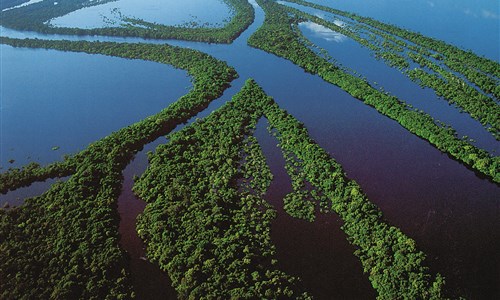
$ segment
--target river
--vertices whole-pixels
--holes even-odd
[[[491,298],[498,294],[499,239],[500,191],[498,186],[482,178],[401,127],[398,123],[385,117],[343,91],[304,71],[288,61],[247,46],[245,41],[264,21],[263,11],[256,6],[256,20],[232,45],[220,45],[175,41],[169,43],[202,51],[226,61],[237,70],[240,76],[222,98],[216,101],[196,117],[203,117],[230,99],[248,78],[254,78],[280,105],[306,125],[312,138],[343,166],[349,177],[357,181],[371,200],[380,207],[389,223],[402,229],[404,233],[416,240],[417,244],[428,256],[427,262],[433,272],[439,272],[445,276],[448,288],[467,298]],[[374,298],[375,294],[366,276],[362,275],[360,262],[352,255],[354,249],[345,240],[345,236],[340,229],[341,221],[334,215],[321,216],[314,224],[290,219],[281,208],[283,195],[291,188],[275,139],[266,133],[264,124],[259,124],[257,135],[275,177],[266,198],[278,211],[278,217],[272,227],[272,239],[276,243],[279,265],[289,273],[303,277],[304,286],[318,299],[345,298]],[[134,215],[143,208],[138,202],[122,200],[134,198],[130,192],[131,176],[145,168],[146,160],[138,159],[134,168],[125,171],[124,191],[119,204],[122,219],[130,223],[121,225],[121,235],[134,234]],[[64,61],[66,55],[74,55],[76,60],[97,59],[101,56],[40,50],[8,49],[20,56],[25,51],[27,56],[51,53]],[[167,81],[157,80],[158,76],[147,73],[147,78],[164,87],[150,87],[161,95],[175,90],[181,95],[186,92],[186,83],[165,88]],[[86,144],[81,142],[76,146],[68,142],[51,142],[43,149],[38,148],[37,155],[53,154],[52,146],[61,145],[61,153],[70,153]],[[65,37],[14,32],[3,28],[2,34],[14,37],[24,36],[61,39]],[[154,42],[147,40],[128,38],[83,37],[92,40],[105,40],[127,42]],[[135,102],[140,106],[148,91],[140,86],[133,86]],[[415,99],[428,99],[428,90],[414,89]],[[136,240],[132,246],[123,245],[139,261],[142,254],[131,249],[138,246]],[[25,86],[34,86],[28,90],[36,96],[43,87],[23,82]],[[103,73],[108,68],[104,64],[89,72],[93,74]],[[482,135],[480,126],[471,128],[464,126],[473,134]],[[169,70],[166,66],[145,62],[136,62],[140,65],[157,65],[158,69]],[[109,89],[109,82],[104,77],[100,82],[103,90]],[[16,75],[22,78],[24,73],[13,69],[8,77]],[[497,149],[498,145],[488,140],[480,142]],[[168,103],[159,101],[160,107],[151,108],[152,114]],[[73,96],[85,92],[76,88],[70,91]],[[130,60],[116,59],[119,65],[126,65]],[[167,78],[186,78],[181,74],[173,74]],[[77,77],[66,76],[65,80],[79,81]],[[375,75],[384,78],[386,70]],[[50,115],[67,112],[55,110]],[[132,69],[126,73],[132,75],[137,71]],[[123,81],[116,84],[117,88],[124,85]],[[102,101],[108,101],[107,97],[99,96]],[[463,114],[456,118],[468,118]],[[331,56],[336,57],[332,47]]]

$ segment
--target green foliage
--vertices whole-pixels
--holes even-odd
[[[284,204],[284,210],[292,217],[306,220],[312,223],[315,219],[315,204],[307,200],[308,195],[306,191],[296,191],[298,192],[293,192],[286,195],[283,200]]]
[[[496,103],[495,99],[487,94],[492,94],[498,98],[495,94],[495,86],[500,85],[500,79],[491,74],[487,74],[477,71],[479,67],[473,63],[481,64],[480,59],[465,66],[460,62],[464,52],[458,49],[445,53],[438,52],[432,53],[427,49],[428,43],[422,42],[420,38],[412,39],[413,33],[393,26],[385,25],[381,27],[383,23],[327,7],[298,0],[296,1],[289,1],[345,17],[349,18],[354,21],[359,22],[359,26],[342,27],[318,17],[290,7],[282,7],[288,12],[301,18],[310,20],[347,36],[373,51],[376,57],[384,60],[389,66],[397,68],[409,76],[408,77],[422,86],[434,89],[437,95],[456,105],[462,110],[481,122],[494,135],[496,139],[500,139],[500,106]],[[411,63],[417,63],[426,69],[410,70]],[[464,80],[464,76],[478,86],[483,92],[478,91],[474,86]],[[362,33],[368,34],[372,37],[368,40],[362,37]],[[444,57],[448,57],[443,66],[438,63]],[[392,31],[382,31],[387,26],[391,27]],[[410,46],[409,41],[418,43]],[[298,36],[304,41],[303,35]],[[454,69],[459,74],[453,74]],[[381,29],[376,28],[377,23]],[[490,62],[493,66],[496,62]]]
[[[74,161],[68,159],[62,162],[57,162],[42,168],[38,163],[30,163],[21,169],[10,168],[7,172],[0,174],[0,194],[4,194],[11,190],[12,190],[31,185],[34,182],[43,181],[50,178],[60,178],[68,176],[73,173],[74,173],[75,169]]]
[[[369,201],[357,183],[347,178],[341,166],[333,159],[310,138],[305,127],[275,103],[271,103],[264,108],[264,113],[270,124],[272,130],[278,139],[285,155],[293,154],[300,163],[299,168],[307,181],[330,201],[330,208],[341,217],[344,223],[342,229],[347,235],[349,240],[357,249],[355,253],[361,261],[364,270],[368,275],[373,287],[377,290],[379,299],[442,299],[441,292],[444,281],[439,274],[434,278],[429,273],[428,268],[424,266],[425,254],[416,248],[415,241],[405,235],[397,228],[386,223],[377,207]],[[303,198],[304,194],[295,193],[285,199],[285,204],[294,215],[303,212],[307,215],[311,213],[311,206]]]
[[[435,90],[438,95],[450,100],[451,103],[456,103],[458,107],[469,113],[474,118],[480,121],[484,125],[492,126],[491,131],[498,140],[500,136],[500,106],[491,98],[479,92],[474,88],[464,82],[461,78],[456,76],[419,54],[409,53],[409,56],[420,65],[420,68],[416,68],[407,72],[410,78],[418,82],[423,87],[429,87]],[[421,68],[428,68],[436,72],[434,74],[430,74]]]
[[[118,144],[128,142],[141,146],[167,132],[175,125],[186,121],[196,112],[203,110],[213,100],[219,97],[225,89],[229,86],[229,82],[237,77],[235,70],[224,63],[206,54],[194,50],[165,45],[139,44],[124,44],[105,42],[91,42],[81,41],[77,42],[40,40],[36,39],[16,39],[0,37],[0,43],[6,44],[16,47],[43,48],[77,52],[83,52],[91,54],[102,54],[126,58],[147,60],[171,65],[177,68],[184,69],[193,77],[194,87],[192,91],[155,116],[149,117],[137,124],[124,128],[106,139]],[[0,174],[0,193],[4,193],[30,184],[37,181],[41,181],[51,178],[68,176],[74,172],[76,163],[84,160],[87,151],[74,157],[69,157],[63,162],[58,162],[42,168],[35,164],[28,165],[21,170],[17,169],[11,169],[7,172]]]
[[[273,176],[266,161],[265,157],[262,152],[262,150],[257,140],[254,136],[248,136],[243,146],[243,160],[241,164],[241,168],[243,175],[243,179],[246,184],[246,190],[250,192],[253,191],[261,196],[265,194],[271,183]]]
[[[176,26],[169,26],[147,22],[143,20],[128,18],[124,20],[128,23],[127,26],[119,27],[109,27],[90,29],[59,27],[55,27],[46,23],[50,20],[67,14],[73,11],[90,6],[99,5],[114,0],[102,0],[98,1],[80,0],[66,0],[64,1],[59,1],[57,5],[50,1],[43,1],[28,6],[13,10],[2,12],[1,25],[7,27],[19,30],[25,30],[36,31],[41,33],[52,34],[87,35],[98,35],[132,37],[138,37],[154,39],[175,39],[208,42],[213,43],[230,43],[240,35],[252,22],[254,18],[254,11],[252,6],[245,0],[224,0],[235,13],[233,18],[222,28],[188,28]]]
[[[285,158],[285,168],[291,179],[292,189],[293,191],[285,196],[284,200],[284,209],[290,216],[312,222],[315,220],[317,203],[321,205],[321,211],[324,212],[329,211],[329,200],[320,192],[311,185],[307,179],[307,175],[304,171],[303,167],[304,165],[288,147],[282,147],[282,151]],[[281,141],[288,145],[294,143],[297,136],[306,131],[306,129],[300,123],[301,128],[297,131],[295,136],[290,136],[290,140],[285,140]]]
[[[183,123],[207,106],[213,99],[218,98],[237,74],[232,68],[208,55],[192,50],[163,45],[127,44],[88,42],[21,40],[1,38],[2,43],[20,47],[41,47],[61,50],[103,54],[129,58],[150,60],[173,65],[187,70],[194,79],[194,88],[186,95],[157,114],[122,129],[90,145],[83,151],[61,162],[44,167],[34,164],[28,165],[21,170],[13,169],[1,175],[2,191],[12,190],[39,180],[59,176],[72,176],[65,182],[57,183],[41,196],[26,200],[24,205],[18,209],[0,210],[0,288],[2,299],[38,298],[75,299],[121,299],[134,297],[128,275],[128,264],[126,255],[120,247],[118,230],[119,218],[116,207],[122,184],[122,171],[136,153],[146,144],[169,132],[179,124]]]
[[[381,22],[368,17],[364,17],[351,13],[301,0],[285,0],[291,2],[325,11],[352,19],[360,23],[370,26],[365,28],[373,28],[379,30],[373,32],[386,32],[383,36],[396,41],[394,38],[390,38],[391,35],[407,40],[409,42],[420,46],[423,54],[432,55],[429,50],[438,53],[437,57],[444,61],[446,65],[455,71],[464,74],[469,80],[477,85],[487,93],[492,93],[496,82],[496,86],[500,81],[500,64],[492,60],[482,57],[476,55],[470,51],[463,50],[439,40],[431,38],[415,32],[392,25]],[[399,42],[395,42],[401,46],[405,47],[409,44],[400,40]],[[499,98],[499,93],[495,95]]]
[[[395,120],[410,132],[428,141],[438,149],[448,154],[473,169],[483,174],[496,182],[500,182],[500,158],[474,146],[467,141],[458,138],[455,131],[447,126],[442,126],[429,115],[421,111],[415,110],[410,107],[404,102],[397,98],[374,88],[365,80],[349,74],[326,60],[318,56],[300,41],[291,26],[295,21],[283,8],[283,6],[268,0],[257,1],[266,12],[266,18],[262,27],[248,39],[248,44],[287,59],[302,67],[306,71],[320,76],[326,81],[338,86],[356,98],[373,107],[383,114]]]
[[[275,250],[270,238],[270,224],[276,213],[259,195],[262,191],[259,187],[255,194],[240,185],[242,178],[253,179],[261,177],[257,182],[267,186],[270,181],[268,171],[263,172],[250,164],[265,163],[264,158],[256,147],[256,139],[248,138],[263,112],[261,107],[271,101],[254,82],[249,80],[238,94],[232,100],[203,120],[198,121],[178,132],[169,136],[170,143],[158,147],[155,154],[151,155],[149,168],[134,185],[134,191],[148,203],[144,213],[140,215],[137,230],[147,246],[148,257],[158,262],[161,268],[167,271],[180,297],[188,299],[211,298],[227,299],[232,298],[270,299],[285,298],[309,298],[306,294],[297,287],[297,279],[279,270],[274,259]]]
[[[131,286],[128,279],[126,254],[119,247],[118,225],[119,221],[115,211],[116,201],[121,189],[121,174],[122,166],[116,164],[116,159],[110,159],[106,152],[94,152],[87,155],[85,160],[77,166],[70,179],[63,183],[56,183],[42,196],[26,200],[22,207],[10,210],[0,210],[0,275],[2,279],[0,285],[1,299],[37,298],[88,299],[92,298],[107,299],[132,298]]]

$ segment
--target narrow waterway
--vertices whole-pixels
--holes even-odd
[[[177,299],[177,295],[166,272],[161,271],[157,264],[149,262],[146,257],[145,246],[143,242],[138,236],[136,230],[136,224],[137,216],[144,211],[146,203],[135,196],[132,190],[134,176],[138,176],[144,172],[148,164],[147,157],[147,151],[153,151],[159,144],[167,142],[165,138],[160,138],[156,141],[149,144],[140,152],[136,155],[134,159],[123,172],[124,180],[121,194],[118,200],[118,211],[120,215],[120,221],[119,230],[121,237],[120,244],[127,252],[130,258],[130,270],[135,293],[138,299]]]
[[[480,177],[436,149],[427,142],[411,134],[394,121],[382,116],[375,111],[336,87],[326,83],[318,77],[305,73],[299,68],[285,60],[248,47],[241,43],[241,39],[232,45],[210,45],[174,41],[175,45],[191,47],[226,61],[237,69],[241,77],[253,78],[283,107],[305,124],[313,138],[338,161],[342,164],[350,177],[358,181],[370,199],[380,207],[389,223],[400,228],[408,235],[416,240],[419,246],[428,256],[427,263],[434,273],[438,272],[446,276],[448,291],[467,297],[478,298],[499,294],[496,281],[499,262],[499,236],[498,227],[500,218],[499,199],[500,192],[498,186]],[[262,11],[257,8],[256,23],[263,19]]]
[[[397,69],[389,67],[383,60],[377,60],[372,52],[351,39],[346,37],[340,41],[333,41],[319,35],[314,31],[305,26],[299,26],[305,36],[315,44],[327,50],[330,55],[343,66],[353,70],[365,78],[375,87],[379,87],[416,108],[424,111],[435,119],[450,125],[456,130],[459,137],[466,136],[475,140],[474,145],[480,148],[484,149],[493,154],[500,154],[500,143],[482,126],[480,122],[474,119],[468,114],[460,111],[462,110],[451,104],[446,100],[436,95],[435,91],[429,88],[422,89],[418,84],[410,80],[407,76]]]
[[[468,298],[492,298],[499,293],[497,284],[500,254],[499,248],[500,190],[498,186],[477,176],[470,170],[404,129],[397,123],[385,117],[343,91],[304,71],[288,61],[247,46],[247,38],[263,23],[264,12],[256,6],[256,21],[232,45],[220,45],[175,41],[169,43],[202,51],[226,61],[237,70],[240,76],[220,100],[215,101],[196,117],[203,117],[224,103],[239,90],[245,79],[254,78],[276,102],[306,125],[312,138],[343,166],[349,177],[357,181],[371,200],[380,207],[389,223],[398,227],[417,241],[419,248],[429,255],[428,263],[433,272],[439,272],[446,277],[448,289]],[[334,216],[321,217],[313,224],[292,219],[280,212],[278,219],[273,225],[272,236],[277,246],[279,260],[285,270],[302,277],[312,294],[327,299],[326,295],[356,295],[360,298],[373,298],[374,293],[356,258],[352,254],[352,249],[339,229],[341,222]],[[262,137],[258,130],[258,135],[272,171],[276,178],[266,198],[280,211],[283,196],[289,188],[282,161],[274,139]],[[120,198],[120,213],[129,225],[122,224],[120,230],[123,236],[134,235],[134,216],[144,205],[130,200],[130,186],[124,183],[124,192]],[[13,37],[30,37],[63,39],[68,37],[15,32],[2,28],[2,34]],[[131,38],[69,37],[73,39],[104,40],[122,42],[163,42]],[[140,253],[127,246],[124,237],[124,249],[141,257]],[[131,174],[125,171],[125,182],[131,183]],[[137,245],[137,241],[131,236],[131,245]],[[314,257],[308,252],[314,244]],[[314,271],[321,270],[321,277]],[[161,279],[161,285],[167,284]]]
[[[498,2],[487,0],[469,0],[413,1],[381,0],[377,1],[365,0],[352,1],[348,0],[306,0],[310,2],[331,7],[368,17],[414,31],[430,37],[440,39],[464,49],[469,49],[478,54],[500,62],[500,32]]]
[[[301,278],[303,286],[315,299],[376,299],[376,293],[363,273],[361,263],[353,254],[355,248],[349,244],[344,233],[340,228],[343,222],[333,213],[317,213],[315,222],[310,222],[293,218],[283,210],[283,197],[292,191],[290,178],[285,169],[285,162],[281,149],[277,146],[278,140],[269,134],[267,129],[269,125],[266,119],[261,119],[258,124],[255,133],[273,175],[273,180],[264,198],[277,210],[277,217],[272,223],[271,237],[276,249],[279,268],[287,273]]]

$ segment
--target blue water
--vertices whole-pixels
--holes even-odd
[[[232,15],[230,8],[222,0],[186,0],[182,1],[170,0],[120,0],[99,5],[87,7],[70,13],[64,16],[56,18],[50,21],[51,25],[58,27],[92,28],[109,27],[114,27],[123,25],[122,17],[131,17],[165,25],[184,25],[191,22],[195,22],[197,26],[221,27]]]
[[[456,130],[459,137],[468,136],[476,141],[474,145],[497,155],[500,153],[500,143],[476,120],[466,113],[461,113],[459,108],[438,97],[433,89],[423,89],[416,83],[409,80],[407,76],[397,69],[389,67],[384,61],[376,59],[371,51],[348,37],[336,35],[329,31],[320,31],[321,29],[303,23],[299,25],[305,37],[315,44],[327,50],[329,54],[337,63],[354,71],[364,77],[376,88],[381,88],[416,108],[423,110],[434,118],[452,126]]]
[[[1,127],[0,142],[0,160],[4,168],[21,166],[32,161],[44,164],[61,159],[64,154],[75,153],[83,149],[90,143],[100,139],[119,129],[157,113],[191,89],[192,85],[186,71],[174,69],[170,66],[157,63],[103,56],[50,50],[20,49],[1,44],[1,68],[0,121]],[[132,278],[138,295],[175,295],[167,276],[154,265],[146,261],[142,243],[135,233],[135,218],[145,205],[133,197],[131,190],[131,182],[133,175],[141,173],[128,170],[124,172],[125,179],[124,190],[119,200],[119,208],[122,220],[120,231],[122,238],[122,244],[131,257],[130,263],[133,274]],[[50,180],[44,183],[36,183],[28,188],[23,188],[0,196],[1,208],[6,202],[11,206],[21,206],[24,198],[42,194],[54,180]],[[143,160],[141,169],[145,168],[145,160]],[[57,150],[51,150],[55,146],[61,147]],[[11,159],[16,160],[12,164],[7,161]]]
[[[3,2],[1,6],[2,7],[2,11],[7,11],[12,9],[16,9],[21,7],[33,4],[39,2],[44,1],[42,0],[22,0],[20,4],[14,5],[8,6],[10,7],[5,7]]]
[[[185,72],[163,64],[95,55],[62,52],[50,50],[16,49],[2,44],[1,51],[1,123],[0,164],[4,167],[18,167],[32,161],[44,164],[61,159],[64,154],[75,153],[85,148],[88,144],[157,112],[176,100],[191,88],[190,80]],[[51,149],[60,146],[58,150]]]
[[[434,272],[440,272],[447,277],[451,289],[464,296],[487,297],[499,293],[494,281],[498,263],[498,239],[500,233],[496,230],[500,214],[498,201],[499,190],[497,186],[479,178],[472,172],[456,161],[451,160],[426,142],[409,133],[394,121],[382,116],[375,111],[336,87],[328,84],[316,76],[305,73],[299,68],[285,60],[245,46],[240,39],[233,45],[227,46],[206,45],[197,43],[174,42],[181,46],[188,46],[211,54],[235,67],[242,78],[252,77],[283,107],[304,123],[314,139],[344,166],[349,176],[359,182],[371,200],[381,207],[387,219],[417,241],[418,245],[429,255],[429,262]],[[301,258],[285,256],[292,262]],[[416,89],[423,93],[414,96],[425,95],[426,90]],[[258,10],[257,23],[262,18]]]
[[[377,1],[365,0],[352,1],[348,0],[310,0],[309,2],[315,3],[373,18],[421,33],[427,36],[434,37],[445,41],[497,61],[500,61],[500,2],[488,0],[423,0],[419,1],[411,0],[381,0]]]
[[[305,124],[313,138],[344,167],[350,177],[358,181],[369,198],[381,208],[389,223],[401,228],[405,233],[416,240],[419,247],[428,254],[432,271],[445,275],[449,289],[469,298],[495,298],[499,293],[497,284],[500,234],[499,229],[500,211],[498,186],[480,178],[461,164],[449,158],[424,141],[409,133],[398,124],[316,76],[307,73],[288,61],[247,46],[246,41],[264,20],[263,12],[257,8],[255,23],[231,45],[210,45],[199,43],[173,41],[172,44],[198,49],[226,61],[238,71],[240,77],[220,100],[216,101],[198,117],[204,116],[221,105],[236,93],[246,79],[252,77],[284,108]],[[359,297],[373,293],[366,277],[360,276],[360,263],[351,255],[352,247],[345,242],[343,234],[338,229],[342,223],[333,216],[321,217],[318,225],[310,225],[281,217],[272,227],[273,240],[277,245],[278,259],[281,265],[295,275],[304,277],[304,285],[311,288],[312,294],[328,300],[323,293],[337,289],[336,295],[352,295],[353,286],[359,288]],[[283,192],[289,189],[289,180],[283,170],[275,140],[260,129],[258,136],[276,178],[267,200],[279,207]],[[54,51],[10,49],[18,55],[25,54],[53,53],[56,60],[71,54]],[[305,266],[309,263],[328,270],[318,276],[312,273]],[[72,53],[78,60],[87,58],[91,60],[103,56]],[[21,70],[26,67],[22,65],[6,74],[23,78]],[[102,65],[90,73],[94,76],[110,69]],[[3,34],[37,36],[31,33],[17,33],[2,29]],[[312,260],[308,253],[316,253],[325,260]],[[148,41],[137,39],[112,38],[113,41]],[[116,59],[121,68],[131,60]],[[136,86],[137,93],[147,93],[146,89]],[[77,95],[85,91],[75,89],[70,95]],[[51,154],[52,141],[45,149]],[[99,79],[104,90],[109,86]],[[138,66],[151,64],[137,61]],[[45,151],[32,149],[39,155]],[[148,81],[156,78],[147,74]],[[42,88],[34,82],[33,87]],[[135,69],[127,75],[133,76]],[[76,83],[71,88],[79,88]]]

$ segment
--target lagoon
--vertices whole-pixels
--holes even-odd
[[[170,0],[165,1],[159,0],[144,0],[140,1],[132,0],[119,0],[100,5],[87,7],[70,13],[64,16],[56,18],[50,21],[50,24],[57,27],[62,27],[83,28],[87,29],[94,28],[121,26],[127,24],[122,19],[127,17],[146,20],[145,21],[166,25],[179,25],[221,27],[231,18],[232,14],[230,8],[221,0],[211,0],[207,1],[199,0],[182,1]]]
[[[439,1],[429,0],[424,1],[406,0],[401,1],[395,0],[381,0],[377,1],[365,0],[352,1],[348,0],[338,0],[334,1],[324,0],[307,0],[311,2],[323,5],[369,17],[414,31],[442,40],[465,49],[469,49],[478,54],[500,62],[500,7],[498,1],[482,0],[443,0]]]
[[[58,160],[65,154],[72,154],[84,149],[88,144],[110,134],[110,133],[140,120],[157,112],[176,100],[191,88],[190,79],[185,72],[163,64],[96,55],[62,52],[52,50],[20,49],[1,44],[1,85],[1,109],[2,141],[0,147],[0,163],[4,168],[21,166],[31,161],[45,164]]]
[[[202,51],[228,62],[241,76],[223,96],[197,117],[202,117],[229,100],[247,78],[254,78],[280,105],[305,124],[313,138],[333,157],[342,164],[349,177],[357,181],[371,200],[380,207],[389,223],[401,228],[405,233],[416,240],[417,244],[428,256],[428,262],[433,273],[439,272],[445,276],[448,288],[463,296],[473,298],[487,298],[498,294],[498,287],[495,282],[499,256],[497,249],[500,236],[498,229],[500,191],[498,186],[482,178],[402,128],[399,124],[383,116],[338,88],[325,82],[317,76],[306,73],[300,68],[285,60],[246,46],[246,39],[260,26],[264,18],[262,10],[256,6],[256,22],[231,45],[209,45],[201,43],[174,41],[169,43]],[[284,173],[280,150],[276,146],[276,140],[265,131],[265,124],[259,124],[257,135],[275,177],[272,187],[266,198],[278,211],[278,217],[272,228],[272,237],[277,246],[278,260],[282,267],[291,274],[303,277],[304,284],[317,299],[329,299],[334,291],[338,297],[358,296],[362,298],[373,298],[373,291],[366,277],[361,274],[359,261],[352,255],[353,248],[346,241],[340,229],[341,221],[333,215],[321,216],[315,224],[289,219],[281,209],[283,195],[290,187],[289,177]],[[162,96],[174,89],[181,95],[190,87],[183,71],[173,75],[161,74],[169,67],[147,62],[125,60],[95,55],[39,50],[15,49],[1,46],[27,61],[25,68],[11,68],[6,77],[16,78],[8,84],[18,86],[13,98],[23,96],[23,90],[36,101],[39,91],[51,86],[50,91],[67,90],[57,106],[55,110],[46,110],[45,116],[65,115],[69,109],[64,105],[68,98],[87,94],[89,89],[79,89],[81,81],[72,83],[71,74],[78,74],[78,68],[60,74],[42,82],[37,75],[55,63],[59,69],[67,65],[91,64],[92,59],[99,61],[89,73],[94,79],[95,89],[103,90],[99,99],[105,102],[122,88],[135,95],[125,106],[135,105],[131,110],[149,109],[144,115],[155,113],[167,104]],[[78,149],[110,132],[86,132],[95,130],[88,127],[82,135],[88,142],[71,140],[46,143],[42,150],[36,150],[34,140],[25,139],[26,147],[38,155],[53,155],[52,146],[62,146],[58,155]],[[103,119],[115,117],[116,102],[107,103],[92,112],[91,116],[103,114]],[[115,130],[143,117],[135,114],[134,118],[110,121],[110,131]],[[147,93],[159,94],[157,105],[136,101],[146,98]],[[368,68],[365,72],[373,71],[373,80],[386,75],[385,71],[379,73]],[[425,90],[414,89],[415,98],[425,98]],[[53,56],[40,60],[40,67],[34,57],[48,53]],[[324,276],[315,276],[313,271],[325,267]],[[186,80],[173,85],[162,78]],[[21,108],[15,116],[21,118],[25,113]],[[34,127],[27,118],[28,133]],[[130,189],[130,183],[126,177],[124,189]],[[335,58],[335,49],[332,42],[330,54]],[[116,87],[112,93],[105,93],[109,86]],[[68,81],[59,88],[52,84]],[[313,261],[308,253],[318,253]],[[143,159],[141,164],[137,170],[146,167]],[[416,30],[409,22],[403,25]],[[138,41],[138,39],[120,39],[124,41]],[[20,159],[27,154],[20,151]],[[141,69],[144,64],[152,69]],[[447,111],[453,108],[435,108]],[[121,206],[121,210],[127,211],[127,206]],[[131,204],[130,211],[138,208]],[[47,163],[57,158],[47,158]],[[125,66],[132,62],[137,65]]]

